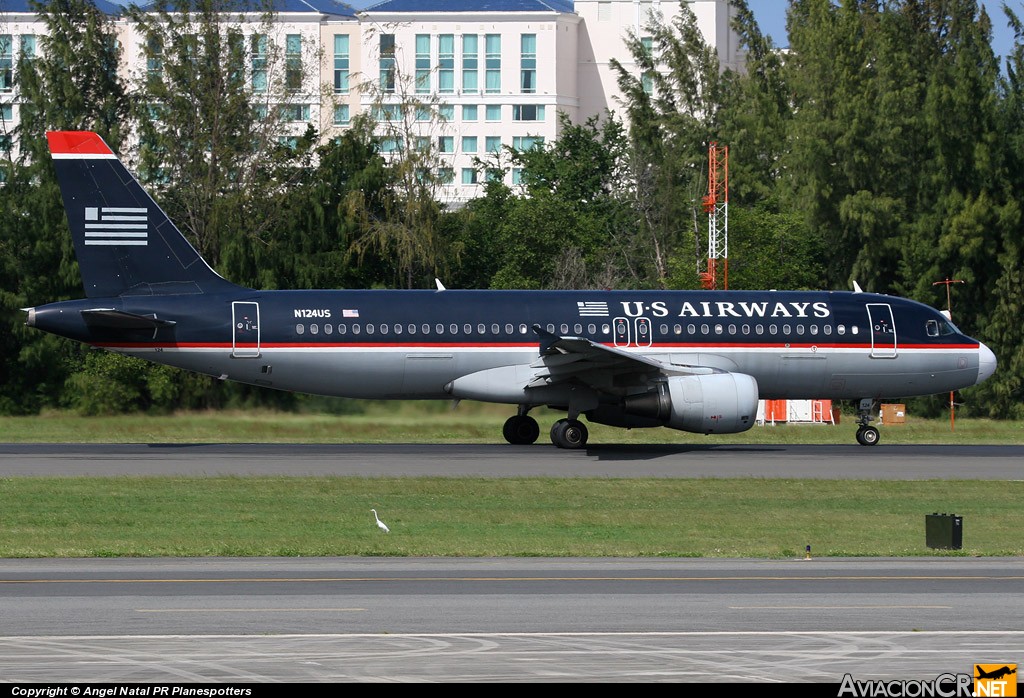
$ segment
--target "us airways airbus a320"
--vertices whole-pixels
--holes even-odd
[[[542,404],[568,413],[550,428],[553,444],[568,449],[585,447],[589,432],[581,420],[627,428],[663,426],[688,432],[719,434],[743,432],[755,423],[759,398],[859,399],[859,443],[875,445],[880,432],[869,424],[876,400],[947,392],[980,383],[994,372],[997,361],[988,346],[963,334],[939,311],[907,299],[859,292],[697,291],[467,291],[310,290],[258,291],[231,284],[212,270],[98,135],[91,132],[50,132],[48,137],[87,298],[27,308],[27,325],[108,350],[225,379],[283,390],[356,398],[469,399],[517,406],[502,430],[508,443],[532,444],[541,432],[529,410]]]

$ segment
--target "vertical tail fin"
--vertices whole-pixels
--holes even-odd
[[[203,259],[121,162],[100,136],[93,132],[61,131],[47,133],[48,140],[87,297],[208,293],[239,288],[218,275]]]

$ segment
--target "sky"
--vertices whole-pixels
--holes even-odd
[[[784,0],[746,0],[763,34],[771,36],[776,46],[787,47],[785,23],[785,9],[789,4]],[[999,0],[986,0],[980,3],[986,8],[993,25],[993,49],[997,55],[1005,57],[1013,47],[1013,34],[1006,25],[1006,19],[1002,8],[1003,2]],[[1024,0],[1007,0],[1006,3],[1018,17],[1024,19]]]

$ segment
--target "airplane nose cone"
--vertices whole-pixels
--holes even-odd
[[[996,369],[997,361],[993,352],[984,343],[979,343],[979,366],[976,384],[980,384],[992,375]]]

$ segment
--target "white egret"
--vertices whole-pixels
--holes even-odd
[[[375,509],[371,509],[371,510],[375,517],[377,526],[386,533],[390,533],[390,530],[386,524],[380,520]]]

